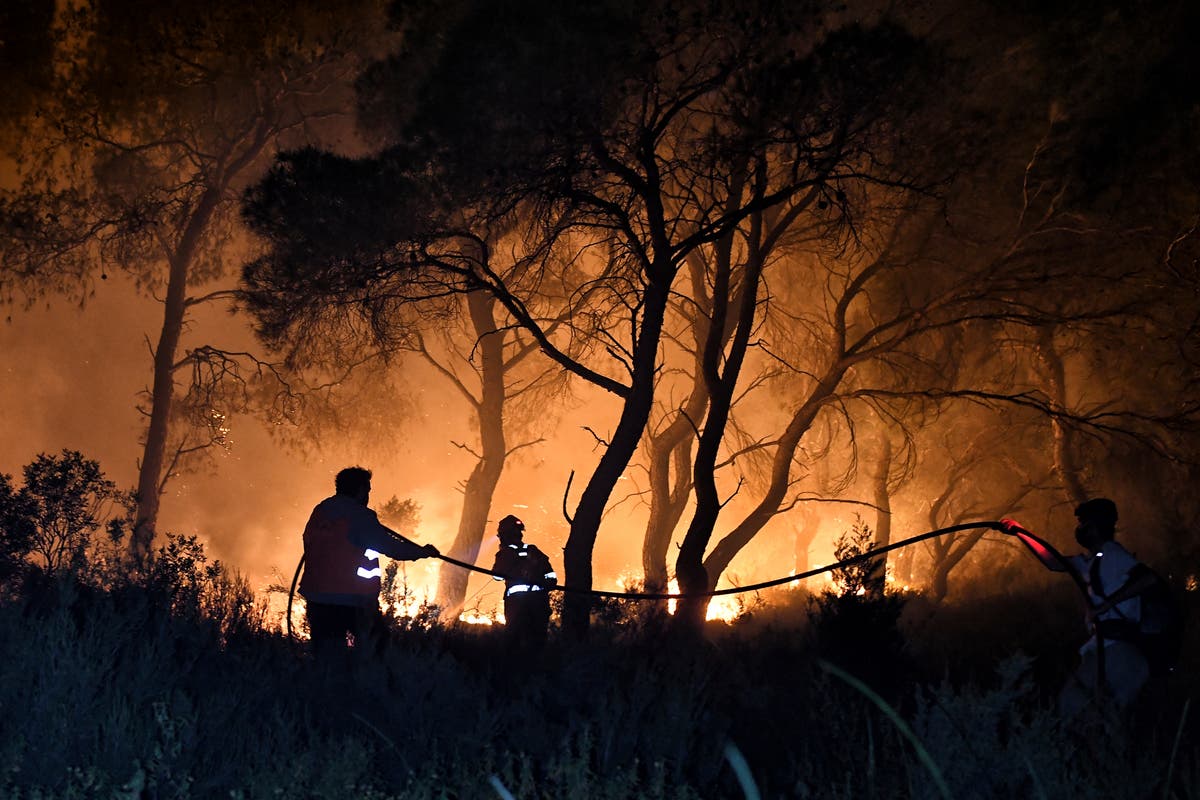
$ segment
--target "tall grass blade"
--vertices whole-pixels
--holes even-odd
[[[1168,800],[1170,795],[1170,790],[1177,754],[1190,707],[1190,697],[1185,702],[1181,714],[1181,716],[1172,748],[1167,770],[1163,786],[1163,796],[1164,800]]]
[[[747,762],[741,752],[732,741],[726,743],[724,750],[725,757],[732,767],[740,785],[746,800],[761,800],[761,796]]]
[[[503,784],[497,776],[493,774],[488,779],[490,783],[502,800],[516,800],[514,796]]]
[[[888,703],[866,684],[830,662],[819,660],[818,664],[825,671],[839,678],[864,695],[890,719],[900,732],[913,746],[918,758],[930,773],[943,798],[951,800],[952,794],[941,770],[930,754],[910,727]]]
[[[376,726],[356,712],[351,712],[351,716],[377,735],[392,749],[399,752],[399,749],[393,740],[385,734]]]
[[[1032,781],[1033,786],[1036,791],[1036,797],[1040,800],[1048,800],[1045,790],[1031,760],[1028,755],[1024,755],[1024,761]]]
[[[875,795],[875,765],[876,767],[874,734],[869,713],[864,709],[868,747],[867,754],[867,777],[868,791],[871,795]]]

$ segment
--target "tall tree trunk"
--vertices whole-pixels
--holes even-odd
[[[140,565],[148,560],[156,533],[161,495],[165,481],[166,456],[174,394],[174,375],[179,344],[187,312],[187,286],[190,269],[203,234],[210,222],[219,202],[220,190],[211,186],[201,197],[175,250],[169,257],[169,275],[161,330],[157,345],[154,351],[150,417],[139,470],[134,527],[130,541],[130,556]]]
[[[653,404],[658,355],[671,281],[658,276],[648,283],[643,299],[643,321],[633,354],[630,390],[625,399],[615,432],[582,494],[571,522],[569,535],[564,550],[564,567],[566,584],[582,588],[591,588],[593,580],[592,556],[604,510],[613,490],[637,450]],[[568,593],[564,599],[562,627],[571,637],[582,638],[590,625],[591,597],[581,593]]]
[[[686,507],[690,489],[691,445],[692,439],[690,431],[678,430],[690,426],[691,422],[683,421],[678,427],[674,421],[665,433],[649,444],[649,478],[651,501],[642,554],[645,590],[654,592],[663,591],[668,585],[667,556],[672,537]]]
[[[872,476],[873,499],[876,512],[876,519],[874,545],[876,549],[885,547],[891,542],[891,512],[889,483],[892,460],[892,445],[886,429],[880,426],[880,445],[878,457]],[[871,593],[881,597],[886,588],[887,558],[886,554],[876,562],[877,567],[866,580],[866,589]]]
[[[686,261],[691,282],[691,300],[695,307],[692,330],[694,341],[691,390],[683,409],[677,413],[665,430],[648,439],[649,463],[650,510],[643,547],[643,566],[647,590],[664,591],[668,584],[667,557],[671,540],[689,501],[692,487],[693,445],[709,402],[709,393],[703,370],[704,351],[711,330],[712,302],[707,285],[708,265],[702,253],[697,250],[690,253]],[[726,338],[732,334],[732,326],[726,325]],[[730,257],[727,247],[718,257]]]
[[[781,437],[773,460],[768,488],[759,502],[730,533],[725,536],[714,546],[704,562],[710,590],[714,588],[716,581],[736,555],[778,512],[784,501],[791,482],[791,466],[800,442],[815,420],[822,407],[833,395],[845,372],[845,365],[839,363],[830,370],[798,409]]]
[[[722,506],[716,483],[716,461],[725,433],[736,389],[755,320],[763,260],[756,246],[761,239],[762,215],[755,214],[750,217],[751,229],[747,238],[750,248],[736,305],[730,310],[733,270],[728,250],[731,246],[732,235],[723,241],[714,283],[712,320],[704,350],[703,373],[710,398],[708,414],[698,444],[693,476],[696,504],[694,515],[682,542],[676,564],[676,573],[682,594],[697,594],[707,592],[711,584],[704,563],[704,556]],[[705,620],[708,598],[679,601],[675,618],[682,626],[698,630]],[[727,348],[725,333],[728,315],[731,310],[736,320],[735,332]]]
[[[877,267],[865,271],[852,280],[834,310],[834,342],[829,365],[808,396],[796,409],[778,441],[772,462],[768,486],[759,502],[735,527],[716,544],[703,562],[708,591],[714,589],[718,579],[738,552],[779,512],[792,485],[791,469],[799,444],[823,407],[835,393],[847,371],[856,362],[856,357],[846,357],[846,315],[850,302]],[[778,221],[773,221],[771,232],[762,240],[750,239],[759,249],[760,266],[772,251],[779,235],[816,199],[817,193],[813,192],[798,200]]]
[[[1053,468],[1070,502],[1077,507],[1089,498],[1084,472],[1077,462],[1075,430],[1059,417],[1051,415],[1050,420],[1053,437]],[[1046,391],[1057,408],[1067,409],[1067,395],[1065,366],[1055,345],[1053,327],[1046,326],[1039,329],[1036,350],[1043,367]]]
[[[819,514],[811,508],[803,506],[796,512],[799,516],[799,521],[794,528],[794,541],[793,546],[794,568],[795,575],[808,571],[811,563],[810,552],[812,544],[820,530],[821,518]]]
[[[463,504],[456,536],[448,551],[448,556],[467,563],[475,563],[478,559],[495,490],[502,474],[507,454],[503,415],[506,396],[504,349],[504,334],[497,330],[493,313],[496,300],[489,293],[477,291],[467,295],[468,310],[479,342],[481,393],[475,407],[481,442],[480,457],[465,484]],[[444,563],[440,569],[435,598],[444,619],[457,618],[465,600],[469,574],[465,569]]]

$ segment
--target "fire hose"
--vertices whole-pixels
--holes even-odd
[[[713,597],[756,591],[810,578],[831,571],[874,559],[881,555],[937,537],[969,530],[988,529],[1015,536],[1049,569],[1069,572],[1087,599],[1087,590],[1082,578],[1065,557],[1045,541],[1011,521],[982,521],[961,524],[935,529],[910,538],[869,550],[828,565],[767,581],[706,592],[692,593],[631,592],[556,585],[543,587],[548,590],[587,595],[594,597],[637,600],[683,600]],[[437,559],[464,569],[504,580],[509,576],[438,553]],[[294,594],[306,560],[301,556],[289,591],[286,618],[288,637],[292,637],[291,617]]]

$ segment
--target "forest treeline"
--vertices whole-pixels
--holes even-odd
[[[805,567],[812,542],[836,536],[824,510],[858,508],[882,545],[899,533],[1016,513],[1061,541],[1063,512],[1095,493],[1117,498],[1131,545],[1184,587],[1197,569],[1196,435],[1197,203],[1195,5],[1184,2],[1109,4],[757,2],[456,3],[435,9],[405,2],[144,4],[138,0],[98,0],[62,8],[27,2],[4,12],[7,177],[0,198],[4,301],[15,306],[54,293],[83,298],[115,271],[163,305],[141,409],[146,419],[127,549],[134,562],[152,562],[159,509],[174,478],[231,444],[230,427],[253,415],[313,449],[325,437],[403,437],[403,368],[420,359],[464,401],[470,459],[450,557],[477,560],[502,476],[522,470],[521,455],[554,450],[567,409],[596,442],[563,494],[565,583],[589,588],[600,544],[639,554],[644,586],[701,593],[728,579],[739,555],[770,547]],[[1011,557],[964,535],[891,560],[893,578],[944,597],[960,564],[977,579],[1011,567]],[[259,335],[258,352],[190,340],[195,314],[213,303],[237,310]],[[436,603],[453,616],[466,598],[466,573],[443,570]],[[563,610],[566,628],[582,636],[593,615],[587,595],[572,595]],[[703,602],[683,603],[678,620],[699,627]],[[604,520],[631,507],[638,534]]]
[[[1084,632],[1078,598],[1017,548],[968,533],[897,553],[855,578],[885,591],[783,589],[731,625],[705,624],[705,602],[664,609],[569,595],[542,661],[503,658],[493,630],[455,622],[468,592],[465,571],[447,568],[423,613],[392,618],[386,647],[333,664],[315,662],[234,569],[209,559],[201,538],[160,531],[159,516],[188,472],[235,446],[234,429],[258,420],[307,453],[326,441],[395,442],[423,418],[415,364],[463,402],[459,516],[447,556],[476,563],[503,483],[564,449],[567,427],[590,436],[552,490],[566,520],[564,583],[591,588],[600,549],[619,549],[640,566],[639,585],[703,594],[759,559],[803,572],[815,543],[882,545],[922,530],[1011,515],[1069,551],[1068,510],[1100,493],[1121,507],[1119,536],[1195,606],[1200,562],[1196,420],[1200,276],[1197,41],[1200,10],[1193,2],[799,2],[666,0],[389,2],[88,0],[80,3],[13,2],[0,9],[0,299],[20,326],[20,309],[50,296],[85,301],[113,277],[162,308],[149,348],[136,486],[119,486],[79,449],[38,455],[0,487],[0,793],[15,797],[669,797],[1096,797],[1200,797],[1190,670],[1154,685],[1125,722],[1098,722],[1085,741],[1051,709]],[[257,347],[225,345],[197,323],[210,307],[235,312],[228,327],[253,326]],[[1197,663],[1193,632],[1182,663]]]

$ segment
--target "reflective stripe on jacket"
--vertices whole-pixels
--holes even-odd
[[[539,592],[544,591],[545,587],[557,585],[557,577],[547,557],[534,545],[523,543],[504,545],[498,551],[493,570],[507,577],[505,597],[517,594]],[[505,578],[493,576],[495,580],[505,580]]]
[[[400,560],[414,560],[426,555],[421,547],[402,538],[380,523],[376,513],[352,498],[336,495],[323,501],[315,507],[304,530],[305,569],[299,588],[300,595],[310,602],[371,607],[378,603],[382,571],[378,556],[383,555]]]
[[[507,587],[505,593],[506,597],[516,594],[531,592],[537,592],[544,591],[543,587],[533,584],[514,584]]]

